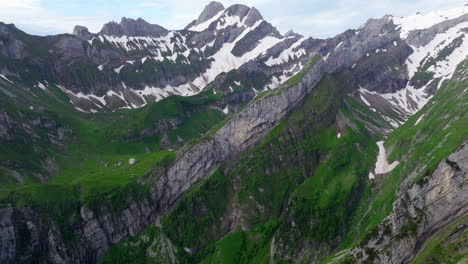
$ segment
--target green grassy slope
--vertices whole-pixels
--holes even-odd
[[[171,211],[161,219],[162,229],[177,249],[177,259],[183,263],[266,263],[272,259],[275,263],[346,260],[346,252],[355,245],[366,242],[375,232],[376,228],[391,211],[402,181],[410,177],[412,184],[421,184],[438,163],[468,138],[466,81],[463,74],[466,62],[459,69],[453,80],[442,87],[438,93],[423,109],[385,139],[390,161],[398,160],[402,163],[389,174],[377,177],[373,182],[368,179],[368,174],[375,164],[377,149],[375,142],[383,139],[381,134],[369,133],[368,126],[385,127],[382,118],[354,99],[340,93],[340,83],[332,76],[325,78],[312,92],[305,102],[273,129],[261,144],[238,159],[222,166],[213,175],[202,181],[184,195]],[[431,242],[416,263],[428,261],[435,263],[441,259],[448,263],[463,258],[460,248],[466,243],[465,235],[455,241],[444,242],[446,237],[440,235]],[[120,257],[111,253],[107,257],[116,261]],[[332,252],[340,252],[334,256],[328,257]],[[417,120],[424,116],[416,126]]]
[[[381,223],[383,217],[389,214],[393,208],[383,205],[390,205],[397,197],[396,191],[400,188],[408,188],[415,184],[424,184],[436,168],[438,164],[468,140],[468,100],[466,71],[468,67],[468,61],[464,61],[458,67],[453,79],[445,83],[427,105],[400,127],[389,134],[385,144],[388,152],[390,150],[389,162],[396,160],[400,161],[400,165],[395,168],[387,177],[386,186],[382,186],[367,209],[371,212],[362,218],[361,223],[373,223],[369,227],[370,232],[359,242],[364,246],[367,241],[378,234],[377,224]],[[425,245],[424,249],[414,261],[416,263],[455,263],[466,256],[466,233],[454,241],[446,240],[448,235],[456,229],[460,223],[452,223],[429,238]],[[399,243],[398,238],[414,235],[416,219],[411,219],[399,234],[392,234],[392,242]],[[345,261],[357,261],[334,255],[327,260],[334,263],[349,263]],[[348,244],[352,246],[357,244]]]
[[[291,247],[311,241],[324,240],[329,241],[330,248],[338,248],[344,237],[335,242],[331,239],[349,231],[345,228],[358,216],[354,214],[354,209],[369,198],[373,184],[367,180],[368,169],[375,161],[377,147],[375,143],[380,136],[368,133],[362,123],[356,121],[354,116],[364,120],[371,120],[381,127],[385,126],[384,121],[374,113],[355,106],[358,102],[350,97],[340,94],[340,85],[333,76],[327,76],[313,91],[303,104],[271,131],[263,142],[237,160],[223,166],[216,173],[199,183],[187,193],[161,221],[164,232],[178,249],[178,257],[181,262],[190,263],[264,263],[269,259],[273,238],[280,244],[285,239]],[[232,233],[224,236],[231,228],[233,221],[239,222]],[[292,228],[290,222],[295,222],[296,227]],[[282,257],[278,255],[275,260],[280,261]],[[307,224],[311,221],[316,221],[314,225]],[[184,249],[190,249],[191,255]],[[337,133],[342,135],[339,139]]]
[[[227,116],[212,106],[223,100],[223,96],[215,94],[210,90],[191,97],[173,96],[140,109],[126,110],[109,113],[86,114],[76,111],[70,103],[67,95],[54,85],[49,85],[45,91],[37,87],[24,88],[0,79],[0,107],[11,119],[27,126],[38,137],[31,137],[20,124],[16,127],[12,138],[0,142],[0,204],[11,204],[19,206],[32,206],[36,211],[52,218],[66,232],[76,219],[81,204],[86,203],[93,206],[105,202],[111,210],[122,210],[127,203],[125,197],[131,195],[137,200],[146,197],[147,188],[136,183],[140,177],[155,165],[166,164],[175,157],[175,151],[162,150],[162,139],[175,147],[181,146],[180,140],[186,141],[200,136]],[[163,124],[161,129],[148,135],[142,135],[140,131],[157,129],[159,124]],[[21,175],[23,182],[15,180],[14,173]],[[42,120],[51,126],[34,123],[38,120]],[[130,166],[129,159],[135,159],[136,163]],[[57,136],[59,128],[63,133],[62,137]],[[178,125],[168,127],[171,122]]]

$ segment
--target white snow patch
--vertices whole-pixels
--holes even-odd
[[[377,144],[379,148],[379,153],[377,159],[377,161],[375,167],[375,173],[378,174],[385,174],[392,171],[399,163],[398,161],[394,161],[392,164],[388,164],[386,151],[384,145],[384,141],[378,141]]]
[[[363,102],[368,106],[370,107],[371,105],[365,98],[361,93],[360,97]]]
[[[221,30],[226,28],[230,26],[239,25],[241,24],[241,21],[239,16],[235,15],[233,16],[225,16],[218,21],[217,23],[216,30]]]
[[[5,75],[1,74],[0,73],[0,77],[1,77],[7,81],[11,83],[14,83],[12,81],[8,79]]]
[[[412,47],[414,51],[407,60],[406,63],[408,67],[409,75],[411,78],[416,73],[419,67],[431,57],[435,58],[441,50],[450,44],[457,37],[463,36],[463,44],[451,54],[446,61],[438,62],[436,67],[432,67],[428,70],[437,74],[436,78],[441,77],[449,73],[453,73],[456,67],[468,54],[468,44],[466,40],[465,34],[461,29],[468,27],[468,21],[457,25],[449,29],[445,32],[437,34],[425,47]],[[444,64],[448,64],[448,67],[444,67]]]
[[[341,138],[341,133],[338,133],[337,136],[338,139]]]
[[[75,98],[86,100],[92,103],[97,107],[99,108],[103,108],[103,106],[107,104],[105,100],[105,96],[100,97],[92,94],[88,94],[86,95],[82,93],[81,92],[76,94],[73,92],[60,85],[57,85],[62,91],[71,96],[71,98],[77,97]],[[87,112],[80,108],[75,104],[74,100],[70,100],[70,104],[71,103],[76,107],[74,108],[82,112]],[[101,104],[96,103],[97,100]]]
[[[371,172],[370,171],[368,176],[370,180],[374,180],[375,179],[375,175]]]
[[[239,40],[245,37],[245,35],[257,28],[264,20],[261,20],[256,22],[253,26],[244,30],[233,42],[225,44],[217,53],[210,57],[213,61],[210,68],[207,71],[190,83],[181,85],[173,88],[182,95],[186,96],[195,94],[209,83],[213,81],[221,72],[229,72],[230,70],[238,68],[245,63],[263,54],[270,48],[283,40],[275,37],[268,36],[259,41],[256,47],[252,50],[248,52],[241,57],[234,56],[231,51]]]
[[[281,52],[278,57],[274,58],[272,57],[268,59],[265,63],[266,65],[272,67],[270,66],[279,65],[288,62],[290,58],[298,58],[306,54],[306,52],[304,49],[300,49],[296,51],[293,51],[298,47],[307,39],[305,38],[301,38],[296,42],[289,47]]]
[[[468,6],[464,6],[451,9],[439,11],[435,11],[424,14],[419,13],[417,14],[405,17],[393,17],[392,19],[394,24],[400,28],[400,36],[402,39],[406,39],[411,31],[419,29],[425,29],[449,19],[453,19],[461,16],[468,13]]]
[[[81,112],[88,113],[88,112],[76,106],[73,108]]]
[[[188,30],[193,31],[200,32],[206,30],[211,24],[212,23],[217,20],[224,14],[224,10],[222,10],[219,12],[211,18],[206,21],[201,23],[197,25],[195,25],[188,29]]]
[[[424,117],[425,114],[424,114],[420,116],[417,120],[414,125],[417,126]]]
[[[419,68],[432,58],[437,58],[439,54],[442,50],[453,42],[453,40],[460,37],[462,42],[460,46],[442,60],[438,61],[426,70],[434,74],[434,79],[440,79],[437,89],[439,89],[445,80],[451,79],[457,67],[468,55],[468,39],[465,33],[462,29],[468,27],[468,22],[463,22],[449,29],[445,32],[437,34],[426,46],[418,47],[412,47],[413,52],[408,58],[405,63],[407,67],[409,79],[413,78]],[[393,93],[379,94],[379,95],[393,105],[394,109],[404,115],[403,117],[406,119],[413,115],[423,107],[433,97],[426,90],[433,81],[433,79],[423,87],[417,89],[409,84],[403,89]],[[399,122],[384,116],[383,118],[391,124],[395,128],[399,126]],[[360,92],[364,94],[363,92],[377,94],[361,88]],[[395,41],[393,45],[398,45]]]
[[[119,67],[114,69],[114,71],[118,74],[119,74],[121,70],[125,65],[123,65]]]
[[[123,92],[116,93],[115,91],[111,90],[107,92],[106,95],[110,97],[115,96],[116,96],[122,100],[123,101],[127,103],[122,93]]]
[[[226,105],[227,106],[223,109],[223,113],[225,114],[228,114],[229,112],[228,105]]]
[[[334,50],[335,51],[339,49],[339,48],[343,43],[343,41],[342,41],[338,44],[337,45]]]
[[[448,56],[444,60],[436,62],[436,64],[428,68],[426,71],[434,73],[434,78],[440,78],[438,89],[444,81],[450,79],[453,75],[458,64],[462,62],[468,55],[468,40],[462,29],[468,27],[468,22],[463,22],[451,28],[445,32],[437,34],[425,47],[412,47],[414,51],[408,58],[406,64],[410,80],[419,69],[429,58],[436,58],[441,50],[451,43],[455,38],[462,37],[462,43],[460,47],[456,49]],[[380,95],[391,103],[398,109],[405,112],[408,117],[414,114],[426,104],[432,96],[425,91],[430,82],[426,86],[419,89],[415,88],[409,84],[403,89],[394,93]]]
[[[254,88],[251,89],[254,91],[256,97],[259,93],[259,91]]]
[[[43,83],[39,82],[38,81],[38,85],[37,85],[40,89],[45,90],[46,90],[46,87]]]
[[[360,97],[363,102],[368,106],[371,107],[371,105],[368,101],[364,96],[364,95],[369,94],[377,94],[379,93],[369,91],[360,86],[359,93],[360,91]]]
[[[388,117],[384,115],[382,115],[383,119],[389,123],[390,123],[390,124],[393,128],[397,128],[401,125],[398,122],[393,119]]]

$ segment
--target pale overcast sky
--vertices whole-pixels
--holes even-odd
[[[91,32],[98,32],[103,24],[111,20],[119,21],[122,16],[133,18],[141,17],[149,22],[159,24],[169,29],[181,29],[199,15],[209,0],[63,0],[0,0],[0,22],[14,23],[21,29],[29,33],[43,35],[62,33],[71,33],[73,28],[77,24],[87,26]],[[409,15],[419,12],[425,13],[432,10],[452,8],[462,6],[468,2],[468,0],[324,0],[226,0],[221,2],[227,7],[232,4],[239,3],[256,7],[266,19],[283,33],[290,29],[307,36],[319,38],[331,37],[350,28],[356,28],[363,24],[368,18],[379,18],[386,14],[401,16]]]

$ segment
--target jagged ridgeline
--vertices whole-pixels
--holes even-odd
[[[467,260],[467,251],[468,89],[468,6],[405,17],[384,16],[380,19],[370,19],[357,30],[349,30],[330,39],[316,39],[289,32],[283,35],[264,19],[257,9],[241,5],[227,7],[212,1],[197,18],[182,30],[168,30],[140,19],[125,18],[105,24],[100,32],[92,33],[84,26],[75,26],[74,33],[43,37],[30,35],[10,24],[0,24],[0,263],[462,263]]]

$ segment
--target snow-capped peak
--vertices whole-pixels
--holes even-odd
[[[463,15],[468,14],[468,6],[465,6],[444,10],[433,11],[426,14],[418,13],[417,14],[404,17],[392,17],[393,22],[401,32],[400,35],[402,39],[406,39],[411,31],[416,30],[429,28],[434,25],[452,19],[457,18]]]
[[[244,5],[233,5],[226,9],[219,6],[209,12],[210,16],[203,16],[203,20],[201,17],[186,28],[187,30],[192,31],[200,32],[206,30],[214,23],[216,30],[224,29],[230,26],[245,27],[250,27],[260,20],[263,20],[263,18],[258,10]],[[204,12],[205,14],[206,7]]]
[[[197,24],[189,28],[188,29],[188,30],[193,31],[200,32],[205,30],[208,29],[211,24],[212,23],[219,19],[224,13],[226,11],[222,10],[215,15],[209,19],[199,24]]]

